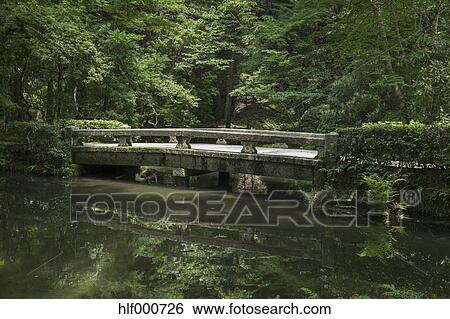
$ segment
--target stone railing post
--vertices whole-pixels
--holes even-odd
[[[332,168],[336,166],[337,165],[338,157],[338,133],[334,132],[325,135],[325,139],[324,152],[323,157],[325,161],[326,167]]]
[[[82,145],[81,141],[77,135],[76,135],[75,131],[78,130],[78,127],[74,126],[67,126],[65,129],[65,137],[67,141],[68,141],[70,146],[78,146]]]
[[[227,139],[222,138],[218,138],[216,141],[216,144],[222,145],[226,145],[228,144],[226,140]]]
[[[325,155],[325,146],[317,146],[318,158],[323,159]]]
[[[176,136],[177,143],[176,148],[181,149],[191,149],[191,145],[189,143],[191,138],[183,136]]]
[[[130,135],[130,137],[126,136],[119,136],[119,141],[118,146],[122,147],[131,146],[132,146],[132,139]],[[119,128],[122,129],[129,129],[132,128],[128,125],[123,125]]]
[[[256,142],[248,141],[241,141],[241,143],[243,146],[241,153],[253,154],[257,154],[256,146]]]

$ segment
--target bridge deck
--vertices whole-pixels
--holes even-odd
[[[233,174],[247,174],[295,179],[310,181],[317,185],[322,185],[325,177],[322,168],[334,166],[336,162],[338,137],[336,133],[324,134],[253,130],[246,130],[215,128],[204,129],[182,128],[148,129],[132,129],[128,127],[119,129],[81,129],[74,127],[66,127],[66,135],[72,147],[72,160],[74,164],[83,165],[142,166],[156,166],[173,168],[173,175],[178,179],[185,178],[201,172],[217,172]],[[170,139],[170,142],[160,143],[136,143],[132,141],[138,138],[154,138],[154,137]],[[100,143],[96,138],[115,138],[119,143]],[[277,147],[277,145],[288,145],[292,148]],[[304,149],[305,148],[314,148],[314,150]]]
[[[258,154],[273,155],[294,157],[299,158],[312,159],[316,158],[318,152],[313,150],[292,149],[282,148],[256,147]],[[219,144],[191,143],[191,150],[198,150],[216,152],[241,153],[242,145],[225,145]],[[133,147],[158,148],[175,148],[177,143],[133,143]],[[109,147],[114,148],[118,147],[118,144],[108,143],[84,143],[84,146],[91,147]]]

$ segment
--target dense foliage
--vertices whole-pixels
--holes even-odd
[[[111,120],[81,120],[72,119],[68,120],[64,120],[59,123],[59,124],[61,128],[62,129],[69,126],[74,126],[81,129],[108,129],[119,128],[125,125],[125,124],[119,121]]]
[[[69,125],[76,126],[80,128],[118,128],[124,124],[118,121],[96,120],[63,120],[54,125],[36,122],[15,122],[9,123],[5,131],[0,134],[0,170],[16,170],[36,174],[41,174],[56,175],[64,177],[69,176],[74,172],[69,168],[70,161],[70,149],[64,135],[64,128]]]
[[[257,23],[251,44],[252,53],[246,65],[243,84],[236,92],[240,97],[251,98],[251,102],[268,107],[289,115],[286,119],[288,127],[303,130],[302,116],[310,109],[322,114],[329,126],[354,126],[362,123],[386,120],[433,122],[449,111],[449,58],[448,24],[449,12],[448,2],[431,0],[421,1],[398,0],[394,1],[375,0],[361,1],[320,0],[316,1],[289,1],[282,4],[274,2],[272,10]],[[316,125],[324,125],[322,119]]]
[[[107,0],[35,0],[19,1],[5,0],[0,3],[0,115],[7,130],[0,138],[0,168],[10,168],[23,162],[26,169],[33,172],[58,174],[69,163],[60,128],[69,125],[88,128],[120,127],[123,123],[135,127],[242,125],[272,129],[319,132],[329,132],[341,127],[357,127],[340,130],[345,162],[352,167],[374,164],[447,168],[449,164],[449,124],[443,124],[450,111],[450,6],[446,0],[369,0],[365,1],[331,0],[304,1],[298,0],[131,0],[127,1]],[[433,192],[441,202],[448,198],[450,192],[442,187]],[[390,124],[362,124],[381,121],[396,121]],[[29,121],[15,125],[15,121]]]
[[[339,129],[340,137],[339,145],[341,157],[338,167],[331,174],[330,185],[341,190],[356,189],[367,189],[369,196],[379,199],[385,197],[390,193],[398,195],[393,200],[398,200],[399,193],[403,190],[419,190],[421,200],[417,207],[409,208],[407,211],[428,215],[448,216],[450,201],[450,176],[448,168],[450,164],[450,125],[444,122],[433,125],[417,124],[419,123],[403,124],[398,122],[366,123],[362,127]]]
[[[150,127],[229,124],[234,117],[234,123],[292,130],[329,131],[338,126],[356,126],[362,123],[389,120],[408,122],[412,120],[428,123],[437,121],[450,112],[450,63],[448,56],[450,45],[450,8],[446,0],[372,0],[364,1],[330,0],[307,1],[211,0],[156,0],[106,1],[90,0],[51,1],[47,0],[17,1],[5,0],[0,3],[0,106],[5,122],[13,120],[41,121],[49,123],[66,118],[98,118],[119,120],[132,126]]]
[[[38,174],[42,174],[63,175],[67,174],[67,166],[70,161],[70,154],[68,146],[64,141],[61,130],[53,125],[43,123],[15,122],[8,126],[7,131],[0,136],[0,145],[6,146],[0,156],[1,168],[5,169],[20,170]]]
[[[340,150],[344,162],[365,165],[375,164],[412,167],[429,167],[444,168],[450,166],[450,124],[445,123],[434,125],[416,124],[418,123],[406,124],[394,122],[380,123],[366,124],[358,128],[347,128],[339,130],[340,136]]]

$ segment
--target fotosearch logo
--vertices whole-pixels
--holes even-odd
[[[275,226],[288,223],[298,227],[311,227],[315,225],[334,227],[368,226],[375,210],[367,200],[364,206],[364,197],[359,198],[357,190],[347,196],[338,198],[325,191],[316,193],[313,197],[302,191],[294,191],[276,190],[265,196],[256,196],[250,192],[243,192],[236,194],[223,191],[204,191],[200,192],[186,191],[177,191],[164,195],[155,192],[135,193],[113,193],[71,194],[71,205],[70,218],[72,222],[86,220],[95,223],[108,223],[114,220],[120,223],[142,223],[161,220],[182,222],[191,224],[206,223],[224,225],[262,226]],[[380,207],[378,202],[376,208]]]

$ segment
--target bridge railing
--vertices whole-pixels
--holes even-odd
[[[215,139],[218,144],[225,144],[230,141],[242,143],[242,153],[257,154],[256,145],[266,144],[283,143],[289,145],[298,145],[303,146],[307,145],[314,146],[318,153],[318,158],[324,159],[328,163],[332,165],[336,163],[338,137],[337,133],[322,134],[316,133],[290,132],[262,130],[244,129],[210,128],[165,128],[143,129],[132,129],[127,126],[117,129],[81,129],[72,126],[66,129],[67,135],[72,146],[78,146],[82,145],[82,140],[88,138],[91,140],[97,137],[113,137],[119,140],[118,147],[132,146],[132,138],[143,137],[169,137],[172,141],[177,143],[176,148],[183,149],[191,149],[190,141],[193,139]]]

